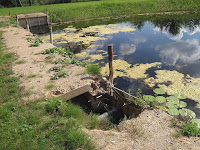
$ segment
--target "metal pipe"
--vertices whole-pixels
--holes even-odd
[[[121,110],[123,108],[119,107],[115,107],[117,108],[114,108],[109,111],[102,114],[98,117],[98,121],[99,120],[106,118],[114,113],[115,113]]]

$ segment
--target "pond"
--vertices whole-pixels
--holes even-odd
[[[113,44],[114,54],[114,66],[115,70],[114,77],[115,77],[114,82],[115,86],[126,91],[131,91],[134,95],[140,88],[144,94],[152,94],[152,89],[159,87],[163,89],[168,95],[173,95],[176,93],[183,93],[188,97],[182,101],[188,102],[187,108],[192,109],[196,114],[198,119],[200,116],[200,68],[200,19],[199,14],[184,14],[180,15],[166,15],[146,16],[142,16],[113,19],[95,20],[61,25],[53,27],[54,33],[54,45],[59,46],[66,47],[78,54],[77,55],[81,60],[85,60],[91,63],[96,63],[102,66],[102,75],[108,75],[108,69],[107,44]],[[44,41],[48,39],[48,37],[44,37]]]

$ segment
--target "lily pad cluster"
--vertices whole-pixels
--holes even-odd
[[[188,118],[192,119],[196,118],[196,114],[191,110],[185,108],[187,105],[187,103],[183,101],[180,100],[188,98],[182,93],[177,93],[171,96],[165,97],[162,95],[166,94],[164,90],[160,88],[157,88],[152,91],[155,93],[155,96],[149,95],[143,95],[143,99],[148,102],[153,103],[158,103],[156,104],[160,106],[158,108],[161,107],[161,106],[167,108],[163,110],[165,110],[171,115],[175,116],[179,116],[179,115],[184,118]],[[199,125],[200,127],[200,124]]]

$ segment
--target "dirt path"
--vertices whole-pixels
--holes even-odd
[[[89,75],[84,74],[85,68],[74,65],[68,65],[63,69],[68,73],[68,77],[55,80],[51,81],[50,79],[53,75],[53,73],[48,73],[49,69],[56,65],[49,63],[45,62],[46,55],[35,55],[35,54],[43,51],[54,46],[49,43],[41,43],[39,47],[30,47],[30,42],[28,42],[27,37],[34,38],[30,32],[19,27],[9,27],[2,30],[5,31],[2,36],[5,38],[5,42],[7,49],[11,52],[15,53],[18,57],[17,62],[21,61],[21,64],[14,64],[13,67],[16,76],[20,77],[21,85],[25,87],[25,89],[31,94],[25,99],[34,99],[38,98],[51,96],[53,93],[62,94],[75,88],[79,86],[84,85],[92,81]],[[55,86],[52,90],[47,90],[46,86],[51,84]]]

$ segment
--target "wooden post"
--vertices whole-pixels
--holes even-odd
[[[30,31],[29,23],[26,17],[25,19],[27,27],[27,29],[30,33]]]
[[[113,96],[113,92],[112,88],[113,82],[113,46],[114,45],[110,44],[108,46],[108,53],[109,67],[109,80],[111,84],[111,91],[110,92],[111,96]]]
[[[48,17],[48,9],[46,7],[46,14]]]
[[[49,25],[50,33],[50,42],[53,46],[53,38],[52,31],[52,27],[53,26]]]
[[[15,15],[17,24],[19,25],[18,17],[19,16]]]
[[[11,16],[11,12],[9,10],[9,16]]]

